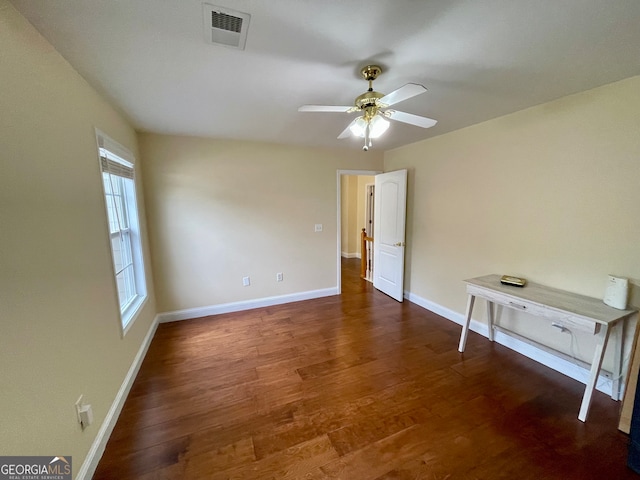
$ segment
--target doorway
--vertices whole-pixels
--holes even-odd
[[[373,235],[373,197],[369,197],[369,194],[374,194],[373,187],[375,176],[382,172],[376,171],[339,170],[337,176],[337,203],[338,207],[337,216],[337,279],[338,293],[341,293],[342,258],[356,258],[361,259],[363,253],[361,247],[361,234],[363,227],[369,236]],[[373,257],[373,252],[369,252],[369,258]]]

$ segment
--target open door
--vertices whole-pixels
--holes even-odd
[[[374,208],[374,221],[376,232],[374,239],[374,287],[400,302],[403,301],[406,207],[407,177],[407,169],[376,175],[375,180],[375,186],[376,198]]]

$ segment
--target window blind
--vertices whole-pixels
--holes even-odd
[[[101,171],[116,176],[133,179],[134,175],[133,165],[129,162],[114,155],[101,148],[100,151]]]

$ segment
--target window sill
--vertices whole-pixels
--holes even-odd
[[[122,328],[121,332],[123,338],[129,330],[134,323],[143,307],[146,303],[147,295],[139,296],[135,299],[129,304],[121,315],[121,322]]]

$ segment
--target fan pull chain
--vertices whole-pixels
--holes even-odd
[[[368,151],[369,147],[372,145],[371,140],[369,135],[370,133],[370,124],[368,120],[366,124],[365,131],[364,140],[365,140],[363,149],[364,151]]]

